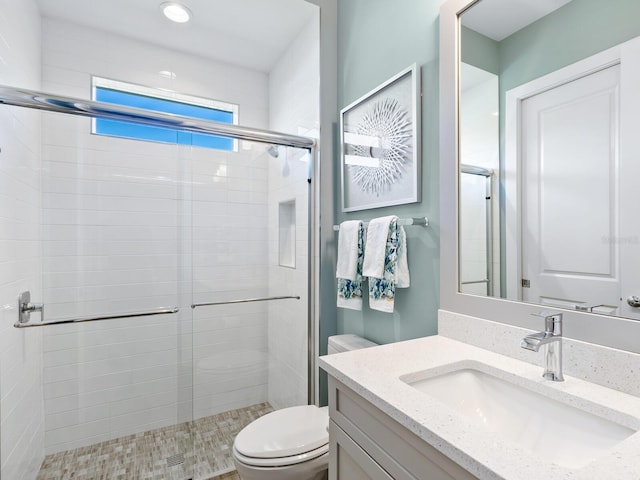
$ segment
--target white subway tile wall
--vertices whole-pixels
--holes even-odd
[[[289,174],[282,177],[282,160],[269,160],[262,146],[241,145],[237,154],[91,136],[89,120],[10,108],[0,109],[0,252],[1,350],[1,476],[14,479],[34,478],[44,453],[65,450],[270,400],[278,407],[306,403],[307,195],[308,157],[288,148]],[[91,74],[238,103],[241,124],[261,128],[271,128],[300,135],[318,131],[318,71],[317,18],[304,28],[269,79],[263,73],[211,62],[137,41],[47,18],[41,21],[34,0],[0,5],[0,83],[90,99]],[[181,314],[22,330],[13,329],[17,292],[30,288],[34,301],[45,301],[47,319],[144,310],[164,306],[181,306]],[[296,199],[296,269],[277,267],[277,206],[279,201]],[[190,311],[190,303],[283,294],[301,295],[302,300],[209,307]],[[162,69],[177,72],[174,81],[157,75]]]
[[[30,289],[34,302],[42,296],[40,224],[41,113],[13,107],[0,106],[0,421],[1,440],[0,478],[26,480],[35,478],[44,455],[44,426],[42,394],[42,332],[37,329],[16,329],[12,326],[17,319],[17,296],[22,291]],[[18,2],[0,2],[0,84],[39,90],[41,74],[40,19],[37,7],[33,0],[26,0]],[[40,314],[33,314],[36,320]]]
[[[43,230],[44,294],[48,318],[55,318],[137,311],[177,305],[182,309],[178,315],[126,319],[46,328],[44,342],[45,441],[48,454],[266,401],[267,308],[263,303],[243,306],[190,308],[191,303],[257,296],[267,294],[267,167],[264,161],[264,147],[241,145],[238,152],[222,152],[90,135],[90,120],[46,114],[43,123]],[[267,75],[221,64],[52,19],[43,19],[43,90],[90,99],[90,75],[95,75],[227,101],[240,105],[240,123],[264,129],[267,124]],[[176,71],[175,81],[157,75],[160,70]]]
[[[311,159],[305,150],[281,147],[278,158],[269,158],[268,224],[269,228],[269,295],[300,295],[300,301],[288,300],[269,303],[268,349],[269,355],[268,378],[268,398],[271,405],[276,409],[307,403],[308,361],[307,357],[308,333],[307,317],[308,293],[308,198],[309,186],[308,181]],[[269,84],[270,105],[269,116],[269,129],[314,137],[319,130],[319,13],[316,12],[270,73]],[[279,266],[278,256],[279,240],[279,203],[295,200],[296,208],[296,231],[295,268]],[[288,165],[288,175],[285,168],[285,161]]]
[[[266,200],[267,166],[264,159],[264,146],[254,145],[250,151],[240,146],[238,153],[223,154],[228,161],[218,164],[210,161],[211,154],[206,150],[194,151],[193,172],[192,226],[193,238],[193,299],[197,303],[264,297],[267,293],[268,265],[266,234],[267,228],[267,207]],[[267,307],[263,302],[202,307],[195,309],[193,315],[193,375],[194,381],[193,404],[194,419],[263,402],[267,399],[266,355],[267,343]],[[221,194],[227,195],[221,202]]]

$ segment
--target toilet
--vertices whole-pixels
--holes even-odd
[[[269,413],[252,422],[239,432],[235,439],[233,447],[233,457],[236,469],[242,480],[323,480],[327,478],[329,441],[328,434],[328,407],[318,407],[314,405],[305,405],[286,408]],[[376,344],[356,335],[346,334],[328,337],[328,353],[330,354],[370,347]]]

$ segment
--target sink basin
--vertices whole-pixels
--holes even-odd
[[[461,368],[427,378],[423,375],[413,374],[400,377],[402,381],[464,415],[481,423],[488,429],[534,454],[542,461],[551,462],[573,469],[583,467],[615,445],[635,433],[635,430],[607,420],[575,407],[560,402],[546,396],[474,368]]]

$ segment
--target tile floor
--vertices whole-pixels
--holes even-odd
[[[218,476],[214,477],[209,480],[241,480],[240,477],[236,471],[234,469],[234,471]]]
[[[145,432],[85,447],[49,455],[43,461],[37,480],[206,480],[240,480],[234,470],[231,449],[236,434],[248,423],[273,410],[267,402],[240,409],[233,410],[181,424]]]

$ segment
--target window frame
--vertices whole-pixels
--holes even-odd
[[[167,89],[150,87],[97,76],[91,76],[91,99],[96,101],[98,89],[107,89],[128,94],[147,97],[155,99],[184,104],[192,106],[218,110],[232,115],[232,122],[226,124],[238,126],[239,108],[237,104],[182,93]],[[199,145],[191,145],[187,143],[173,142],[142,138],[108,134],[97,132],[96,118],[92,118],[91,125],[91,134],[137,141],[144,141],[169,145],[181,145],[199,147]],[[238,139],[232,139],[232,149],[201,146],[201,147],[226,152],[238,152]],[[202,118],[190,116],[187,118],[210,121]],[[132,107],[130,105],[118,104],[113,105]],[[171,113],[158,110],[158,113]],[[165,128],[171,131],[171,126]],[[216,137],[215,133],[210,136]]]

